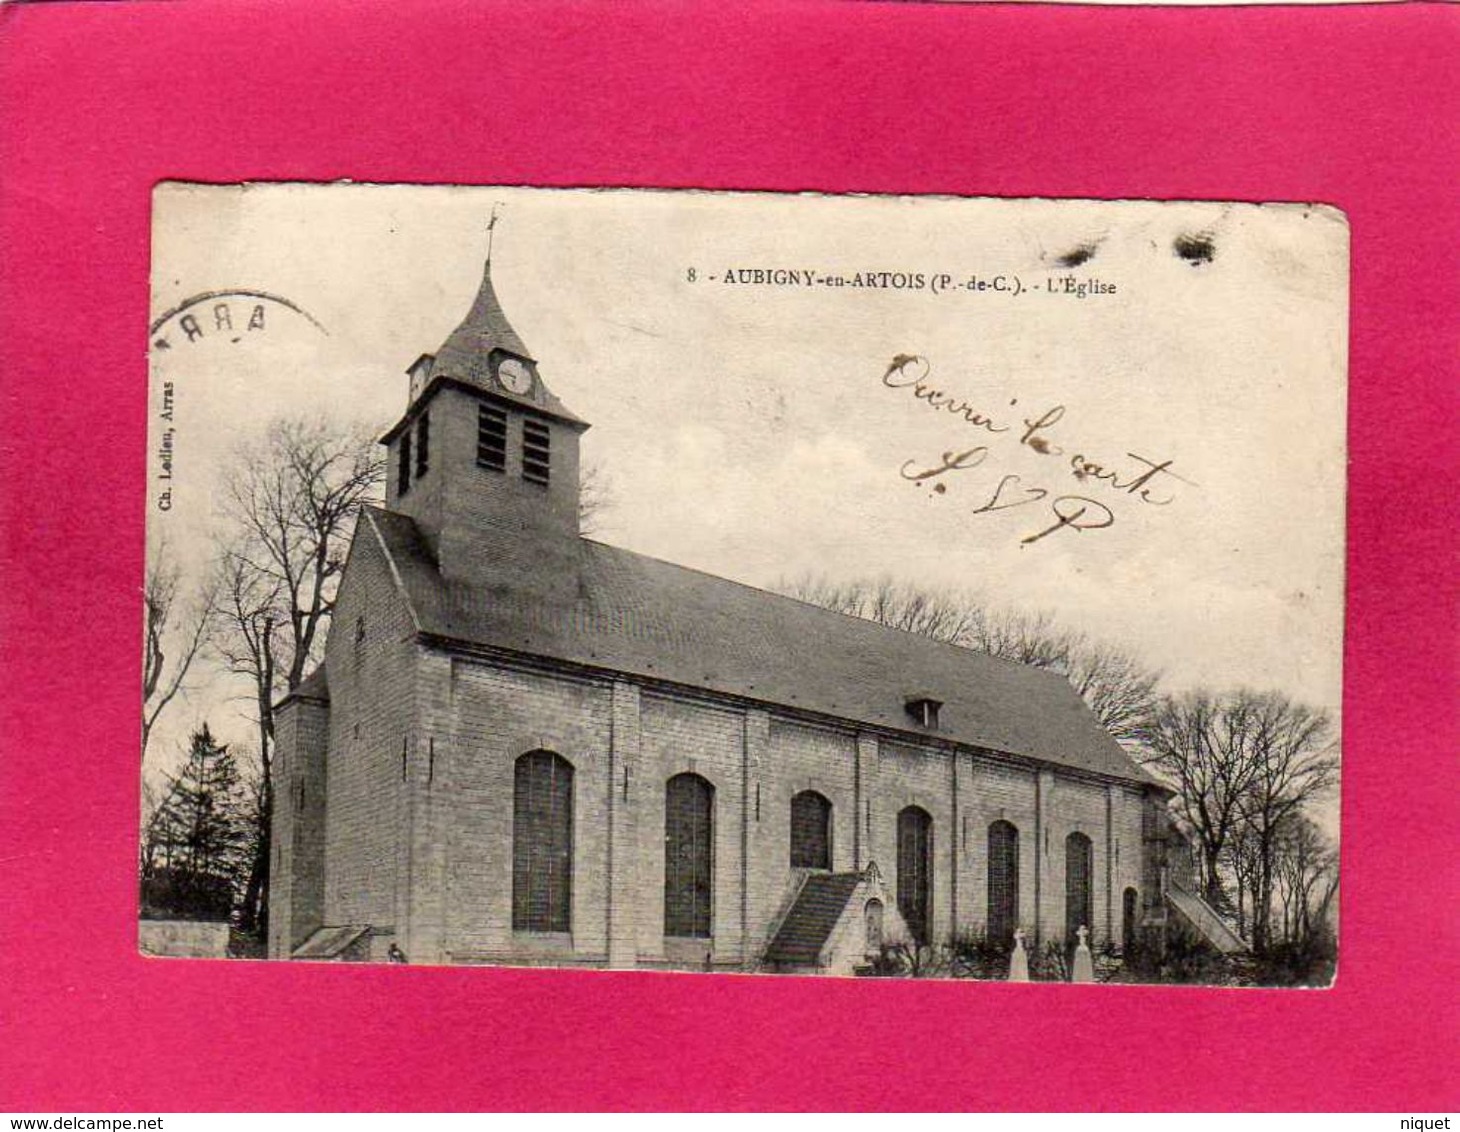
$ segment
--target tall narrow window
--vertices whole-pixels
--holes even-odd
[[[1092,878],[1093,874],[1093,848],[1090,839],[1082,833],[1076,832],[1066,837],[1066,933],[1071,943],[1075,940],[1078,928],[1082,926],[1093,930]]]
[[[523,446],[523,465],[522,476],[524,480],[542,485],[549,484],[550,466],[550,433],[547,425],[530,419],[524,421]]]
[[[1127,951],[1135,947],[1137,938],[1139,893],[1134,887],[1124,889],[1122,904],[1122,948]]]
[[[987,875],[988,933],[990,941],[999,944],[1009,944],[1012,940],[1012,933],[1017,925],[1019,869],[1018,844],[1018,831],[1010,822],[1000,820],[991,824],[988,831],[988,871]]]
[[[429,466],[429,432],[430,422],[429,413],[423,412],[417,421],[416,430],[416,474],[418,478],[426,474]]]
[[[507,417],[506,412],[481,404],[478,415],[477,466],[499,472],[505,471],[507,438]]]
[[[916,806],[909,806],[899,813],[897,821],[897,900],[899,912],[917,944],[924,945],[929,942],[933,839],[932,818],[926,811]]]
[[[399,495],[405,495],[409,489],[411,478],[412,446],[412,435],[409,428],[401,434],[399,449],[398,482],[397,489]]]
[[[516,761],[514,790],[512,930],[539,932],[570,932],[573,863],[572,825],[573,819],[573,768],[563,757],[549,751],[539,750],[526,753]]]
[[[865,952],[870,955],[875,955],[881,952],[884,940],[884,910],[881,900],[873,899],[865,904],[864,913],[865,937]]]
[[[791,804],[790,865],[795,868],[831,869],[831,827],[832,807],[830,801],[816,791],[807,790],[795,795]]]
[[[665,818],[665,936],[674,937],[710,938],[712,933],[713,863],[713,818],[714,788],[706,779],[686,772],[669,779],[666,789]]]

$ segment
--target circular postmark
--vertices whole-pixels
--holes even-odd
[[[164,350],[213,338],[222,338],[234,344],[241,343],[245,336],[265,332],[271,324],[269,313],[271,308],[277,312],[288,311],[305,319],[321,333],[328,335],[328,331],[312,314],[287,298],[261,290],[232,289],[203,292],[188,298],[156,318],[149,327],[149,337],[153,349]]]
[[[201,415],[195,404],[192,425],[197,428],[209,416],[207,434],[210,443],[247,416],[248,401],[268,386],[264,373],[275,368],[281,352],[304,349],[300,334],[317,341],[330,333],[316,316],[291,299],[266,290],[242,287],[203,291],[187,297],[152,320],[148,328],[152,375],[150,453],[153,505],[158,512],[176,511],[180,431],[185,415],[182,396],[185,387],[206,391],[212,406]],[[265,405],[270,399],[266,394],[259,398]]]

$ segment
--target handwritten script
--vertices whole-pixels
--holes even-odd
[[[931,363],[921,355],[900,354],[893,358],[880,380],[887,389],[904,393],[928,410],[947,415],[988,438],[965,449],[944,451],[937,460],[909,459],[900,468],[902,478],[942,496],[955,476],[983,469],[975,479],[982,502],[971,511],[972,516],[1032,508],[1042,514],[1039,528],[1020,540],[1023,546],[1062,532],[1078,533],[1109,528],[1116,524],[1118,505],[1165,507],[1173,503],[1180,485],[1196,486],[1173,470],[1174,458],[1157,459],[1128,451],[1118,460],[1077,447],[1065,438],[1066,406],[1056,403],[1036,415],[1021,417],[972,403],[933,380]],[[1017,472],[993,477],[985,462],[1024,448],[1051,461],[1048,476],[1027,479]],[[1006,406],[1011,410],[1019,402],[1016,396]],[[1075,480],[1075,484],[1059,484],[1063,477]]]

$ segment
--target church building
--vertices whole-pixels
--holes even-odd
[[[386,505],[360,514],[321,667],[277,709],[269,951],[278,958],[852,973],[896,941],[943,945],[956,935],[1067,941],[1085,926],[1096,942],[1122,947],[1165,917],[1162,817],[1169,792],[1133,763],[1062,676],[864,621],[582,537],[579,528],[579,442],[588,425],[557,398],[499,304],[488,264],[471,310],[441,348],[410,365],[406,414],[382,437],[390,455]]]

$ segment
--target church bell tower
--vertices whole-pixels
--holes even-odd
[[[478,292],[468,313],[435,354],[425,354],[409,367],[409,404],[403,417],[382,439],[389,452],[387,508],[413,518],[447,580],[489,587],[509,587],[542,600],[571,600],[576,595],[579,530],[579,440],[588,425],[569,411],[545,385],[534,357],[508,321],[494,289],[489,252]]]

